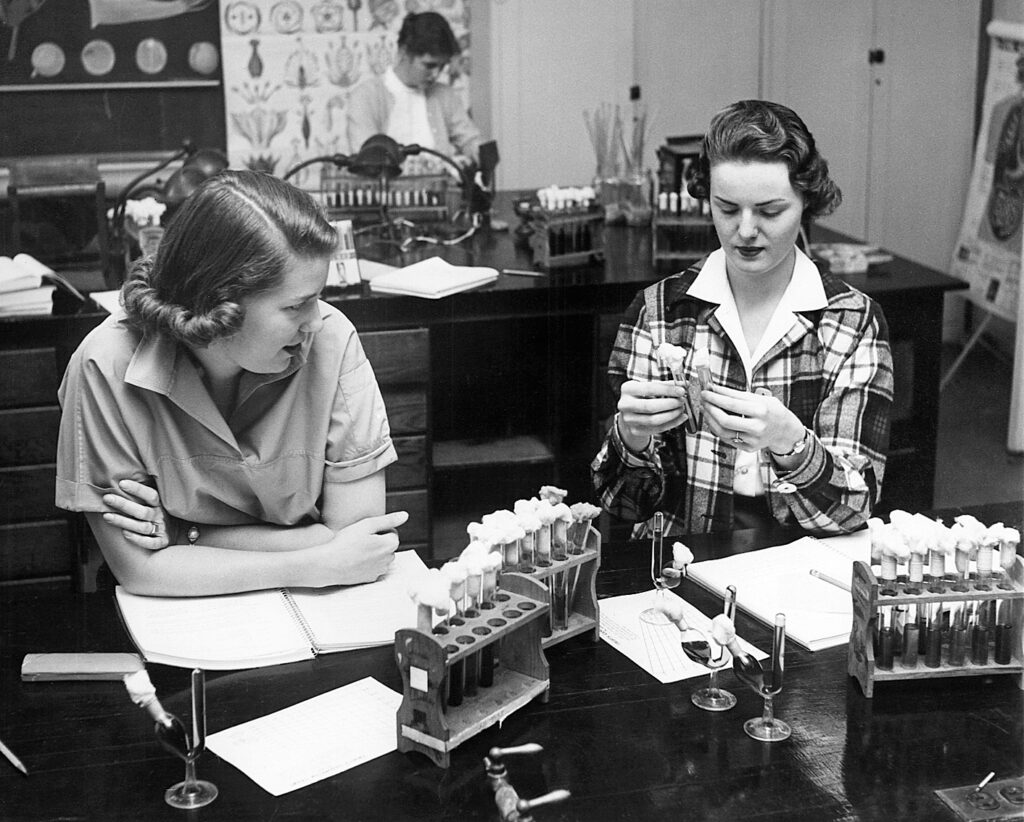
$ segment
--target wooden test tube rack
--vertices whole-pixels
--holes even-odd
[[[545,585],[528,575],[507,572],[502,574],[493,609],[483,608],[468,616],[460,627],[450,626],[445,634],[423,632],[417,629],[402,629],[395,633],[395,655],[403,683],[403,700],[397,713],[397,745],[400,752],[420,751],[441,767],[449,767],[451,751],[461,743],[503,719],[539,695],[546,702],[549,683],[549,667],[542,650],[541,635],[548,611]],[[492,685],[478,687],[474,696],[466,695],[459,706],[446,705],[445,683],[451,667],[496,642],[499,664],[495,667]]]
[[[551,566],[538,567],[529,575],[544,584],[543,600],[550,604],[551,596],[547,581],[563,570],[575,578],[574,592],[569,603],[569,616],[567,628],[559,630],[552,630],[550,635],[543,637],[542,644],[545,649],[575,636],[590,631],[593,642],[599,640],[599,611],[597,601],[596,584],[597,572],[600,565],[601,533],[592,526],[588,528],[583,554],[569,554],[566,560],[551,560]]]
[[[1024,558],[1018,555],[1006,575],[1012,586],[1010,590],[997,588],[998,574],[992,577],[990,590],[952,591],[947,580],[945,593],[928,592],[926,582],[918,594],[907,593],[905,581],[898,582],[896,595],[881,595],[879,581],[865,562],[854,562],[852,581],[853,623],[848,650],[848,674],[858,680],[865,696],[872,697],[875,683],[897,680],[924,679],[944,677],[989,675],[1003,673],[1017,675],[1019,687],[1024,688]],[[912,605],[977,603],[988,602],[993,600],[1011,602],[1011,657],[1009,665],[994,662],[990,654],[986,664],[973,664],[968,657],[964,665],[951,665],[943,653],[939,667],[927,667],[920,658],[915,667],[904,666],[898,656],[894,659],[892,670],[880,669],[876,664],[873,640],[881,608]]]
[[[529,237],[535,263],[546,269],[586,264],[593,260],[604,259],[604,208],[593,206],[589,208],[577,208],[560,211],[534,210],[532,224],[533,232]]]

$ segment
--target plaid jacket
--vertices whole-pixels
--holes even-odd
[[[609,360],[608,375],[616,396],[625,380],[672,379],[671,373],[659,364],[655,351],[661,342],[671,342],[692,352],[696,346],[709,348],[713,381],[741,390],[768,389],[811,430],[803,461],[788,473],[777,470],[766,451],[759,457],[759,469],[773,515],[780,523],[798,524],[810,532],[845,533],[864,525],[880,492],[889,437],[893,378],[886,320],[876,302],[825,271],[821,275],[827,301],[826,309],[797,314],[797,324],[755,364],[750,386],[739,356],[714,313],[717,306],[686,294],[703,264],[702,260],[688,269],[640,291],[627,310]],[[735,449],[725,445],[705,426],[692,436],[681,426],[657,436],[644,454],[633,454],[625,448],[613,423],[591,467],[594,486],[608,512],[636,523],[634,537],[648,534],[648,522],[658,509],[665,513],[666,532],[674,534],[726,530],[732,527]],[[686,363],[686,378],[694,376],[690,363]]]

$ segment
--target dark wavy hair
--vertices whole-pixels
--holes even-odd
[[[427,54],[444,58],[448,61],[460,54],[461,48],[447,21],[441,14],[435,12],[409,13],[404,19],[398,35],[397,46],[413,56]]]
[[[292,185],[263,172],[226,170],[207,180],[183,202],[168,223],[155,256],[142,259],[132,268],[122,288],[122,301],[130,324],[147,334],[166,333],[180,342],[200,347],[238,332],[244,318],[243,299],[278,287],[288,266],[296,258],[313,259],[329,256],[336,246],[336,232],[312,198]]]
[[[788,167],[791,186],[805,198],[804,218],[826,216],[838,207],[842,199],[841,191],[829,174],[828,163],[818,151],[813,136],[801,118],[792,110],[778,103],[758,100],[743,100],[728,106],[713,117],[704,138],[693,178],[689,181],[688,190],[692,196],[705,200],[710,198],[710,171],[714,164],[725,161],[745,161],[782,162]]]

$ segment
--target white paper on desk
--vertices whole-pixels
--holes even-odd
[[[709,675],[709,669],[690,660],[681,650],[679,629],[673,624],[651,625],[639,619],[641,612],[655,605],[658,594],[653,590],[641,593],[600,599],[600,637],[663,683],[673,683],[684,679]],[[687,623],[710,638],[711,620],[696,608],[669,590],[660,596],[673,597],[682,602]],[[739,637],[740,646],[757,659],[766,659],[767,655]]]
[[[210,750],[239,769],[270,793],[276,796],[317,782],[397,749],[395,717],[403,696],[370,677],[366,678],[268,715],[210,735],[205,742]]]
[[[371,282],[375,277],[397,271],[400,267],[368,259],[360,259],[359,264],[360,276],[363,281]]]
[[[120,306],[119,300],[120,294],[120,289],[115,290],[94,292],[89,293],[88,297],[99,306],[112,314],[116,313]]]
[[[770,627],[777,613],[785,613],[787,638],[812,651],[845,644],[848,640],[852,622],[852,600],[850,592],[811,575],[811,568],[849,586],[854,561],[870,562],[870,539],[866,529],[849,535],[821,538],[806,536],[790,543],[696,563],[689,567],[690,579],[721,596],[728,584],[737,587],[737,607]]]

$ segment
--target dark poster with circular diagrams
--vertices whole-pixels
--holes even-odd
[[[219,16],[217,0],[0,0],[0,91],[29,91],[166,86],[218,86],[221,80]]]

